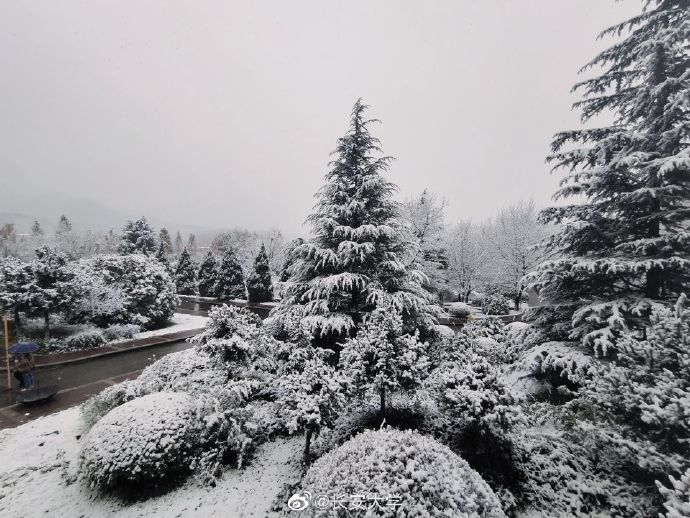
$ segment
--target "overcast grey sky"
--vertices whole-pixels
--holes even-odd
[[[14,208],[29,193],[69,192],[136,216],[142,214],[169,221],[218,227],[281,228],[289,235],[298,233],[324,175],[336,139],[346,131],[350,107],[361,95],[384,124],[375,129],[387,154],[396,156],[389,177],[401,187],[401,198],[428,188],[447,197],[449,219],[487,217],[499,207],[529,196],[545,206],[557,183],[544,161],[553,132],[577,126],[580,117],[569,109],[575,98],[569,91],[580,67],[607,44],[594,40],[600,30],[641,10],[641,1],[576,0],[290,1],[39,1],[0,2],[0,165],[2,206]]]

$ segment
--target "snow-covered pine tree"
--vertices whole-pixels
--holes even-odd
[[[198,287],[199,295],[205,297],[215,297],[218,281],[218,264],[215,257],[209,249],[199,268],[198,275]]]
[[[22,261],[15,257],[9,256],[0,258],[0,308],[4,311],[13,312],[14,318],[14,324],[16,328],[21,327],[20,312],[26,310],[26,292],[27,288],[32,282],[32,273],[30,265]]]
[[[290,241],[285,247],[283,251],[284,260],[280,272],[280,282],[288,282],[291,276],[291,268],[295,261],[295,250],[306,242],[301,238],[297,238]]]
[[[602,68],[603,73],[574,85],[576,90],[583,91],[583,99],[574,105],[582,110],[582,121],[589,121],[603,112],[615,114],[615,122],[605,127],[560,132],[554,138],[549,162],[568,172],[554,198],[559,199],[575,197],[582,202],[545,209],[541,215],[542,221],[560,225],[560,231],[549,240],[548,247],[558,258],[540,264],[531,284],[539,291],[541,306],[534,313],[534,321],[551,337],[579,339],[602,355],[614,348],[618,337],[625,328],[642,329],[653,306],[674,300],[690,279],[690,203],[690,111],[687,104],[690,91],[690,0],[650,0],[642,14],[604,31],[602,37],[628,32],[625,38],[597,56],[584,70]]]
[[[232,249],[228,249],[224,254],[220,263],[218,270],[217,284],[215,290],[215,295],[223,300],[242,299],[246,299],[246,293],[242,268]]]
[[[165,249],[165,253],[170,256],[173,252],[173,246],[170,234],[167,228],[161,228],[159,232],[159,242],[163,243]]]
[[[178,294],[187,295],[196,295],[196,271],[189,254],[186,248],[184,248],[178,259],[174,276],[177,292]]]
[[[380,156],[379,140],[370,134],[369,126],[377,120],[368,120],[363,116],[368,107],[359,99],[353,107],[348,133],[338,140],[330,170],[325,177],[326,183],[316,195],[318,201],[314,211],[308,219],[313,229],[313,239],[295,249],[296,262],[282,302],[270,315],[277,328],[296,314],[309,328],[313,335],[324,339],[341,338],[354,333],[363,316],[373,310],[382,296],[388,293],[409,326],[429,326],[434,320],[428,294],[421,286],[424,276],[421,272],[406,267],[406,246],[405,233],[399,222],[399,206],[391,199],[397,187],[382,176],[388,168],[391,157]]]
[[[68,302],[68,285],[71,275],[67,268],[67,256],[57,249],[46,246],[43,246],[36,250],[36,258],[31,264],[32,279],[25,287],[24,298],[31,310],[42,314],[45,322],[45,340],[50,339],[50,313],[60,309]]]
[[[197,253],[197,249],[196,238],[194,234],[190,233],[188,237],[187,243],[186,247],[189,253],[192,257],[195,257]]]
[[[153,230],[144,217],[134,221],[128,221],[123,228],[120,239],[118,250],[121,255],[126,255],[139,253],[147,255],[156,252],[155,239],[155,235]]]
[[[31,233],[32,237],[36,239],[43,238],[44,234],[44,232],[38,220],[34,220],[34,221],[31,228]]]
[[[273,288],[271,279],[271,275],[268,257],[266,253],[265,247],[263,243],[255,259],[254,268],[253,272],[247,277],[247,290],[249,302],[269,302],[273,300]]]
[[[290,356],[285,363],[291,367],[276,379],[275,384],[276,401],[281,410],[281,415],[289,432],[294,433],[303,431],[305,435],[305,444],[303,458],[305,470],[310,461],[310,448],[312,437],[319,434],[322,429],[333,425],[339,411],[346,404],[346,381],[343,375],[325,361],[328,351],[312,347],[308,344],[300,343],[290,348]]]
[[[180,254],[183,248],[183,240],[179,230],[178,230],[176,234],[176,235],[174,243],[174,253],[176,254]]]
[[[167,271],[171,271],[171,266],[169,261],[165,241],[161,240],[157,251],[155,257],[160,263],[164,265]]]
[[[340,365],[355,387],[378,395],[380,403],[380,413],[382,417],[386,414],[387,403],[391,392],[402,389],[409,390],[418,387],[427,376],[430,364],[427,354],[428,343],[419,342],[419,334],[403,334],[403,322],[401,312],[392,305],[392,300],[384,295],[383,304],[366,317],[356,336],[347,340],[340,355]]]

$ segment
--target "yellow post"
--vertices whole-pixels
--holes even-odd
[[[9,336],[8,319],[6,313],[3,317],[4,330],[5,346],[6,367],[7,371],[7,383],[8,389],[12,389],[10,368],[9,353]]]

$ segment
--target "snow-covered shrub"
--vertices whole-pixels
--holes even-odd
[[[453,433],[466,436],[467,432],[501,438],[515,425],[525,421],[517,398],[504,382],[502,372],[494,366],[484,357],[474,354],[463,364],[447,364],[434,371],[429,382],[441,410],[446,413],[452,420]]]
[[[189,471],[192,453],[198,442],[199,425],[194,402],[188,395],[177,393],[157,393],[141,397],[113,409],[92,427],[85,439],[81,454],[81,471],[91,487],[105,490],[141,493],[175,480]]]
[[[539,518],[545,516],[557,518],[581,518],[590,517],[601,518],[618,517],[635,518],[643,516],[654,516],[654,510],[649,493],[638,483],[626,480],[611,469],[607,455],[613,451],[589,442],[587,431],[581,430],[567,433],[550,426],[517,429],[511,436],[512,462],[519,483],[518,505],[521,509],[520,516],[526,518]]]
[[[467,304],[460,302],[456,302],[450,304],[447,311],[450,316],[456,318],[465,319],[469,318],[472,313],[471,307]]]
[[[505,315],[509,313],[509,301],[503,296],[499,294],[489,294],[482,299],[482,312],[486,315]]]
[[[113,409],[142,395],[141,389],[137,381],[128,380],[118,384],[108,387],[99,393],[88,399],[81,407],[81,415],[86,429],[90,429],[96,422]]]
[[[118,293],[110,301],[112,308],[105,312],[100,308],[97,294],[89,299],[96,306],[91,310],[81,313],[86,318],[93,318],[100,327],[116,323],[128,323],[140,325],[143,329],[151,329],[164,324],[171,318],[178,304],[178,298],[175,291],[175,285],[165,267],[153,257],[138,254],[122,256],[114,255],[100,255],[81,260],[76,267],[75,286],[74,291],[79,292],[79,286],[83,282],[88,286],[96,286],[108,293]]]
[[[211,387],[224,384],[227,378],[224,372],[216,367],[216,365],[208,355],[192,348],[166,355],[144,369],[136,381],[144,393],[161,392],[184,392],[195,395],[209,391]]]
[[[96,329],[87,329],[68,337],[63,340],[64,346],[69,349],[73,350],[78,349],[86,349],[100,346],[106,342],[102,332]]]
[[[107,341],[112,341],[133,338],[141,329],[138,325],[132,324],[114,324],[105,329],[102,330],[102,334]]]
[[[397,517],[468,517],[497,518],[504,517],[499,500],[485,481],[461,458],[433,439],[414,432],[386,429],[363,432],[336,449],[317,460],[307,472],[301,483],[302,489],[316,495],[364,495],[361,501],[364,505],[356,506],[346,499],[344,505],[348,507],[340,510],[311,508],[312,516],[344,516],[361,517],[368,516]],[[379,497],[380,507],[368,511],[365,498],[375,492]]]
[[[295,369],[276,378],[274,390],[277,396],[276,401],[280,405],[282,417],[289,433],[305,432],[304,464],[308,465],[310,458],[310,448],[312,436],[318,435],[322,428],[332,425],[337,416],[340,409],[344,406],[346,399],[346,381],[343,375],[325,363],[323,356],[316,352],[309,355],[312,357]]]
[[[418,335],[402,334],[403,322],[401,314],[392,307],[386,305],[375,310],[369,315],[355,337],[346,341],[340,356],[340,364],[346,375],[351,378],[354,386],[362,390],[369,390],[379,395],[380,399],[381,414],[385,413],[386,398],[392,391],[412,389],[420,385],[427,375],[430,364],[427,354],[430,345],[419,341]]]
[[[225,396],[217,393],[202,395],[197,402],[197,413],[199,417],[199,425],[197,443],[194,449],[191,466],[203,482],[213,484],[216,477],[220,475],[222,466],[231,462],[238,468],[242,467],[246,456],[253,444],[253,437],[256,433],[257,428],[253,421],[253,408],[229,405]]]
[[[471,338],[482,337],[487,337],[492,338],[499,342],[505,342],[505,326],[507,325],[498,318],[492,317],[487,318],[478,318],[473,320],[462,328],[461,333]]]
[[[522,375],[531,377],[541,383],[542,389],[539,393],[532,394],[536,396],[550,394],[554,396],[568,397],[592,376],[595,368],[595,359],[586,351],[573,342],[547,342],[533,347],[522,354],[515,364],[514,371]],[[557,389],[557,393],[552,392]]]
[[[66,310],[67,317],[71,322],[88,323],[103,327],[115,322],[123,322],[127,320],[127,297],[121,286],[109,282],[102,276],[89,268],[85,268],[83,263],[72,263],[73,278],[68,285],[70,294],[70,303]]]
[[[666,499],[664,504],[665,513],[661,516],[664,518],[685,518],[690,516],[690,468],[677,480],[670,476],[670,487],[666,487],[657,482],[660,492]]]
[[[455,336],[455,332],[449,327],[445,325],[438,325],[435,327],[436,333],[438,338],[444,338],[451,339]]]

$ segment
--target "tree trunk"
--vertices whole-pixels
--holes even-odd
[[[14,310],[14,322],[16,329],[22,328],[21,327],[21,322],[20,317],[19,310],[18,306],[15,305]]]
[[[659,267],[654,266],[646,272],[645,295],[646,297],[657,300],[660,298],[661,290],[663,282],[663,278],[662,277],[663,273]]]
[[[380,414],[382,419],[385,418],[386,408],[386,395],[385,386],[381,384],[380,389]]]
[[[50,338],[50,323],[49,310],[45,308],[44,312],[45,332],[44,336],[45,340],[49,340]]]
[[[312,435],[313,431],[308,428],[305,432],[305,445],[303,455],[303,460],[305,473],[309,465],[310,461],[310,447]]]
[[[514,299],[514,308],[517,312],[518,311],[520,310],[520,306],[522,295],[522,290],[520,290]]]

